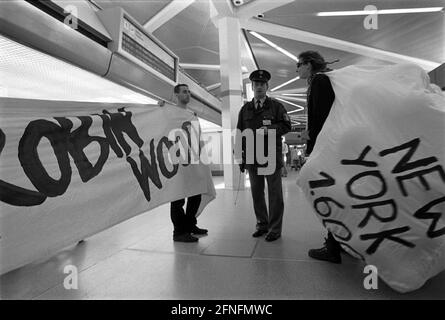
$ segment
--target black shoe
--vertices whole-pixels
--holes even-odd
[[[265,240],[269,242],[274,241],[280,238],[281,236],[280,234],[274,233],[270,233],[266,236]]]
[[[311,258],[319,260],[326,261],[333,263],[340,264],[342,260],[341,257],[341,249],[340,251],[341,246],[335,240],[333,241],[329,239],[326,239],[326,240],[323,247],[319,249],[313,249],[309,250],[308,254]]]
[[[259,230],[255,231],[252,235],[252,237],[256,237],[254,238],[260,237],[268,232],[267,230]]]
[[[197,235],[205,235],[209,232],[208,231],[207,229],[202,229],[196,226],[192,228],[191,233]]]
[[[175,235],[173,236],[173,240],[176,242],[197,242],[199,240],[198,238],[193,236],[189,233],[184,233],[186,234]]]

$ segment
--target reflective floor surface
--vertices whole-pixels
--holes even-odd
[[[236,192],[223,189],[223,177],[215,177],[214,181],[217,188],[217,198],[210,203],[198,220],[198,226],[209,229],[209,235],[201,237],[198,243],[176,243],[172,241],[172,226],[169,213],[169,203],[140,215],[64,249],[52,258],[34,263],[0,276],[1,299],[198,299],[402,299],[445,299],[445,271],[429,281],[420,289],[407,294],[399,294],[380,281],[377,290],[366,290],[362,283],[367,274],[363,273],[364,263],[343,254],[343,263],[339,265],[313,260],[307,256],[307,249],[321,246],[325,233],[320,223],[295,183],[297,172],[290,171],[288,177],[283,178],[285,209],[282,237],[275,242],[265,242],[264,237],[254,238],[250,235],[256,230],[250,188],[239,192],[236,206],[234,203]],[[63,283],[66,276],[64,269],[69,264],[78,268],[78,289],[65,290]]]

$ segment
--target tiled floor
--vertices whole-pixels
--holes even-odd
[[[0,277],[1,299],[445,299],[445,271],[429,281],[420,290],[407,294],[398,294],[380,281],[378,290],[366,290],[363,286],[363,263],[343,255],[343,264],[337,265],[313,260],[307,257],[307,249],[321,246],[324,233],[320,224],[295,184],[296,173],[292,171],[283,181],[285,202],[285,213],[282,239],[269,243],[264,241],[264,237],[257,239],[251,237],[255,223],[250,193],[250,189],[240,192],[235,207],[234,203],[236,192],[217,188],[217,197],[198,219],[199,226],[209,229],[209,235],[200,238],[199,243],[189,244],[172,242],[172,226],[169,214],[169,205],[164,205],[127,221],[87,239],[84,243],[67,248],[52,258],[37,262],[6,274]],[[66,276],[63,272],[66,265],[75,265],[79,271],[78,290],[66,290],[62,284]],[[217,187],[222,185],[222,178],[217,176],[214,180]]]

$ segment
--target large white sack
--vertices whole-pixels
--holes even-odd
[[[389,286],[402,293],[420,288],[429,279],[445,269],[445,97],[438,87],[429,83],[428,75],[420,67],[410,64],[389,66],[351,66],[328,73],[335,93],[335,101],[310,157],[302,169],[297,183],[302,189],[322,222],[348,250],[378,268],[378,274]]]

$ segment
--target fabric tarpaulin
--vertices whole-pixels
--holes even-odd
[[[445,97],[438,87],[431,84],[425,71],[412,63],[387,66],[352,66],[327,73],[331,81],[335,94],[335,100],[329,115],[317,139],[314,150],[301,171],[297,182],[312,205],[319,219],[349,253],[377,267],[379,277],[398,292],[407,292],[420,288],[425,282],[445,269]]]
[[[197,194],[202,194],[202,200],[198,215],[216,195],[209,167],[204,159],[206,152],[201,147],[193,148],[193,144],[200,146],[201,134],[198,119],[193,113],[171,105],[105,104],[99,103],[32,100],[1,98],[0,103],[1,120],[0,125],[0,272],[3,273],[41,258],[46,257],[69,245],[162,204]]]

